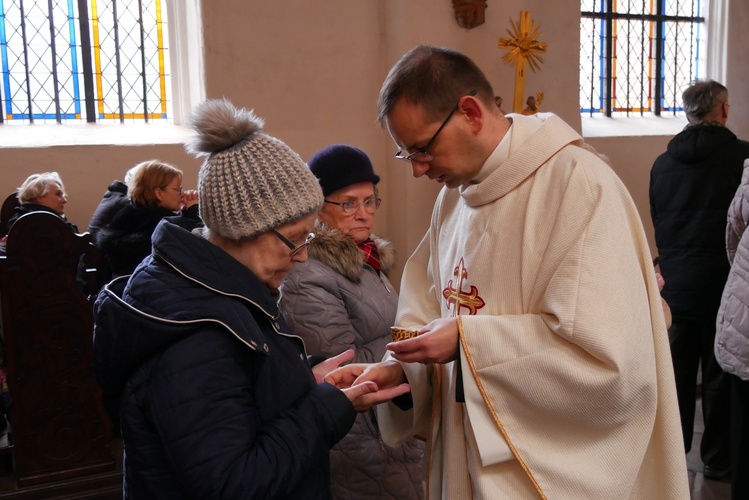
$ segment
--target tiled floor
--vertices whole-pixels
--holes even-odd
[[[701,400],[697,400],[697,404],[695,420],[693,441],[691,450],[687,456],[687,464],[689,476],[691,496],[692,500],[731,500],[731,491],[730,480],[721,481],[717,481],[706,479],[703,475],[703,464],[699,455],[699,449],[704,426],[702,418],[701,404]]]

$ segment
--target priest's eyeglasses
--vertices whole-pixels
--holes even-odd
[[[356,200],[349,200],[342,202],[336,202],[327,200],[323,200],[327,203],[340,206],[344,214],[349,215],[354,215],[362,206],[367,213],[372,214],[381,206],[381,198],[367,198],[361,203]]]
[[[315,237],[315,233],[309,233],[306,238],[304,242],[298,245],[295,244],[281,233],[274,229],[271,229],[271,232],[277,236],[284,244],[290,248],[289,256],[292,257],[304,250],[308,248],[311,242]]]
[[[407,150],[401,149],[395,154],[395,158],[410,162],[414,161],[422,163],[427,163],[433,160],[433,156],[427,152],[432,146],[440,133],[460,106],[460,100],[451,111],[432,137],[424,147],[417,149],[409,154]],[[473,96],[477,94],[477,90],[472,90],[466,95]]]

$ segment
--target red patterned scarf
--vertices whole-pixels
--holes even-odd
[[[376,271],[380,272],[381,268],[380,256],[375,242],[371,239],[367,239],[367,240],[357,245],[362,250],[363,254],[364,262],[368,264],[373,267]]]

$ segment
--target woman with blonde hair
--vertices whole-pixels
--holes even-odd
[[[128,182],[128,197],[130,202],[119,209],[110,222],[103,227],[96,236],[96,245],[101,249],[114,277],[132,273],[137,266],[151,251],[151,236],[158,223],[165,217],[180,215],[192,221],[193,226],[197,227],[200,223],[197,191],[193,190],[183,191],[182,186],[183,173],[178,168],[158,160],[150,160],[137,165],[132,176]]]

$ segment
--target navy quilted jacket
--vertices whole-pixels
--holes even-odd
[[[118,396],[121,427],[125,445],[125,499],[211,499],[330,498],[328,450],[349,431],[357,414],[343,393],[328,384],[316,384],[300,339],[289,334],[271,293],[249,270],[213,244],[178,226],[176,217],[161,222],[153,234],[154,253],[143,261],[129,280],[117,279],[100,293],[95,309],[95,372],[106,394]]]

